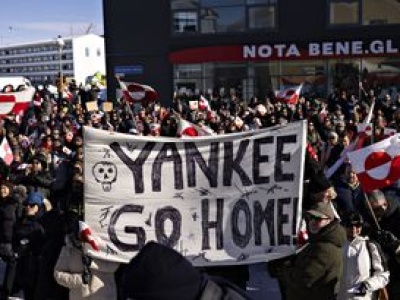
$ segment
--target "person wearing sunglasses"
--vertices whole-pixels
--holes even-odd
[[[344,222],[347,236],[347,240],[343,248],[344,269],[340,286],[340,290],[337,300],[369,300],[374,299],[376,292],[387,285],[389,281],[389,272],[387,268],[385,259],[379,245],[367,237],[361,235],[364,222],[361,214],[357,212],[353,212],[347,216]]]
[[[336,217],[332,207],[329,203],[323,202],[319,202],[306,211],[305,217],[309,236],[308,243],[276,274],[278,278],[283,283],[286,300],[335,300],[338,292],[343,267],[342,248],[346,239],[345,231]]]

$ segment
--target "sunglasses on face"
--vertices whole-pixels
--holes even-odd
[[[329,219],[330,218],[316,216],[314,215],[309,215],[305,218],[309,221],[313,221],[320,222],[320,221]]]

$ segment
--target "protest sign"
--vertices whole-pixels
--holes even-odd
[[[113,103],[111,102],[104,102],[103,105],[103,111],[108,112],[114,111],[113,110]]]
[[[197,266],[251,263],[265,261],[293,252],[301,216],[301,200],[306,137],[305,121],[267,129],[215,136],[197,137],[193,139],[184,139],[136,136],[104,131],[88,127],[84,127],[85,187],[85,221],[101,239],[100,250],[90,255],[114,261],[127,262],[151,239],[172,247],[181,253]]]
[[[86,105],[87,111],[91,112],[93,111],[97,111],[99,110],[98,106],[97,101],[90,101],[86,102]]]

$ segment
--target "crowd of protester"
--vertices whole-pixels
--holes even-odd
[[[123,97],[112,102],[112,109],[104,109],[104,102],[98,99],[98,89],[94,86],[88,89],[71,85],[66,98],[50,93],[45,86],[37,90],[32,105],[23,116],[10,114],[0,119],[0,140],[6,138],[13,154],[13,162],[9,165],[0,161],[0,257],[8,263],[3,286],[3,298],[22,289],[26,299],[68,299],[68,285],[60,286],[61,276],[54,278],[53,270],[61,250],[64,246],[64,236],[68,231],[68,212],[73,210],[81,220],[84,212],[83,197],[84,164],[83,157],[83,127],[88,126],[108,131],[147,136],[179,137],[179,122],[184,119],[201,127],[206,125],[217,134],[226,134],[275,126],[303,120],[307,120],[307,142],[315,156],[307,155],[303,210],[309,212],[308,216],[322,214],[332,221],[327,226],[351,225],[350,214],[359,213],[364,222],[358,222],[382,247],[389,260],[390,282],[396,282],[400,288],[400,266],[396,258],[400,235],[400,212],[397,186],[392,186],[370,200],[372,207],[376,204],[377,219],[373,218],[360,184],[349,163],[345,162],[328,180],[323,173],[340,158],[344,150],[357,136],[357,127],[367,116],[371,105],[375,103],[372,120],[373,134],[366,143],[372,143],[385,139],[385,128],[400,129],[400,96],[381,93],[376,89],[361,90],[357,95],[348,95],[344,89],[333,93],[326,98],[301,97],[296,104],[287,104],[270,97],[243,99],[238,95],[204,95],[209,100],[205,107],[193,106],[193,101],[200,100],[199,95],[175,95],[167,106],[160,101],[131,104]],[[295,289],[284,292],[288,282],[308,278],[301,273],[294,277],[280,281],[283,295],[288,294],[288,300],[303,294]],[[225,276],[239,286],[249,278],[241,267]],[[315,299],[334,299],[338,291],[336,285],[329,281],[329,287],[314,290],[330,296]],[[334,207],[332,212],[314,207],[321,202],[328,202]],[[390,292],[393,299],[400,299],[399,289],[392,283]],[[359,297],[364,296],[371,286],[363,278],[353,284],[363,283],[364,294],[360,293]],[[294,259],[290,264],[290,269],[297,265]],[[339,248],[343,247],[345,241],[341,240]],[[375,230],[378,223],[380,231]]]

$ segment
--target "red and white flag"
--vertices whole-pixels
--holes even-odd
[[[298,102],[303,85],[303,83],[299,84],[301,85],[291,87],[277,92],[275,97],[276,97],[277,100],[284,102],[288,104],[295,104]]]
[[[35,92],[35,87],[28,87],[21,91],[16,92],[4,93],[0,93],[0,117],[7,115],[11,113],[17,115],[22,112],[23,114],[27,110],[29,106],[33,99]]]
[[[200,110],[204,110],[206,111],[210,110],[210,105],[208,100],[202,95],[200,95],[199,103],[198,105]]]
[[[373,128],[372,123],[362,123],[357,125],[357,132],[360,138],[363,134],[364,135],[368,137],[371,137],[373,132]]]
[[[396,134],[397,134],[397,129],[385,127],[384,130],[384,136],[385,138],[390,137]]]
[[[357,175],[362,187],[365,192],[369,192],[375,189],[380,189],[391,185],[400,179],[400,134],[396,134],[396,135],[364,148],[351,152],[347,154],[350,162]]]
[[[157,92],[151,87],[147,85],[143,85],[138,83],[132,82],[124,82],[117,78],[118,81],[122,92],[125,99],[129,102],[144,102],[142,101],[152,102],[158,99],[159,96]]]
[[[79,231],[81,240],[86,243],[90,244],[92,248],[96,251],[99,251],[100,249],[99,244],[97,240],[97,238],[95,238],[91,229],[89,226],[89,225],[82,221],[79,221]]]
[[[180,119],[178,126],[177,135],[182,138],[189,137],[208,136],[215,135],[214,131],[210,128],[206,126],[200,126],[183,119]]]
[[[352,142],[344,149],[340,155],[339,159],[328,169],[325,172],[325,174],[328,179],[334,174],[347,158],[347,153],[361,148],[366,138],[366,134],[357,134],[357,135],[356,139]],[[366,117],[363,123],[364,124],[369,124],[371,121],[375,105],[375,101],[374,99],[369,109],[368,115]]]
[[[199,108],[199,102],[196,100],[190,100],[189,102],[189,106],[190,110],[195,111],[197,111]]]
[[[4,162],[7,166],[10,166],[14,159],[12,151],[6,138],[4,136],[3,139],[0,145],[0,157]]]

